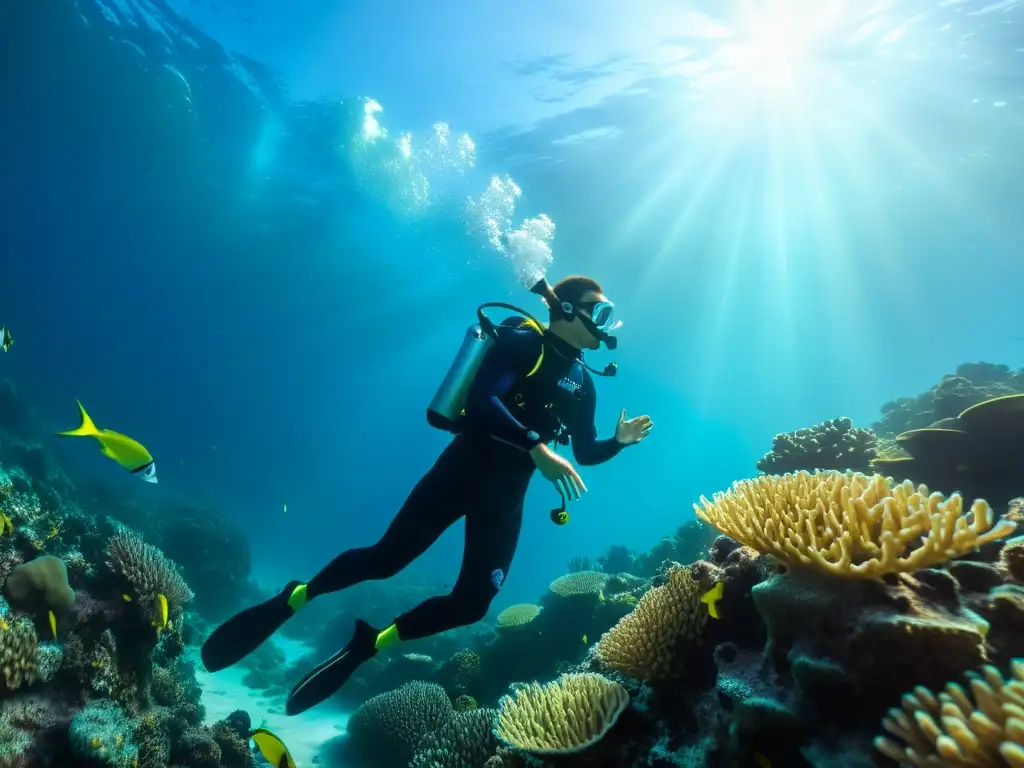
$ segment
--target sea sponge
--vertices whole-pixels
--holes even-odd
[[[427,735],[420,744],[408,768],[464,768],[483,765],[493,754],[497,748],[498,742],[494,734],[495,709],[475,709],[456,714],[435,731]]]
[[[764,554],[773,555],[793,565],[809,567],[828,574],[861,579],[874,579],[888,573],[910,572],[936,565],[970,552],[982,544],[1009,536],[1016,524],[1006,520],[995,521],[991,508],[982,500],[976,500],[966,515],[959,493],[948,498],[906,481],[893,485],[883,476],[833,472],[801,473],[763,477],[734,483],[731,491],[715,493],[711,502],[702,496],[700,505],[693,505],[698,516],[729,537]]]
[[[620,685],[598,674],[590,673],[561,675],[558,679],[543,686],[533,683],[520,687],[512,696],[506,695],[500,701],[496,734],[501,741],[521,751],[533,754],[567,754],[579,752],[601,740],[614,725],[630,701],[628,692]]]
[[[597,657],[605,667],[652,682],[672,677],[677,673],[676,652],[677,643],[682,639],[693,641],[699,639],[707,618],[707,611],[701,603],[701,586],[684,568],[673,568],[668,572],[665,584],[650,590],[641,598],[634,609],[601,637],[595,649]]]
[[[7,593],[13,602],[23,606],[34,600],[38,600],[45,609],[50,610],[59,615],[69,609],[75,601],[75,593],[68,584],[67,570],[64,561],[51,555],[42,555],[15,568],[6,579],[5,586]]]
[[[508,629],[520,627],[527,625],[539,616],[542,610],[540,606],[529,604],[518,604],[509,607],[500,612],[497,617],[497,624],[500,629]]]
[[[124,529],[110,539],[107,549],[107,566],[126,582],[126,588],[134,593],[147,617],[152,622],[158,623],[159,615],[157,595],[163,594],[171,611],[188,603],[193,597],[193,593],[177,570],[174,564],[157,548],[144,542],[138,535]]]
[[[392,759],[396,765],[408,762],[417,746],[426,734],[434,731],[454,716],[454,711],[451,703],[443,688],[436,684],[413,680],[392,691],[374,696],[362,704],[352,715],[348,722],[347,729],[351,740],[357,749],[369,750]]]
[[[937,697],[925,687],[919,686],[902,698],[902,709],[894,707],[883,721],[884,729],[904,743],[880,735],[875,741],[876,749],[904,765],[953,767],[958,766],[1001,766],[1024,767],[1024,659],[1011,662],[1012,679],[1006,682],[995,667],[985,666],[980,673],[968,673],[970,695],[959,684],[951,683]]]
[[[578,571],[561,576],[550,583],[549,588],[551,592],[561,597],[568,597],[593,595],[600,596],[609,575],[598,571]]]
[[[871,461],[877,456],[876,438],[873,430],[853,427],[852,421],[845,417],[825,421],[808,428],[799,429],[793,432],[776,434],[773,449],[757,462],[757,469],[768,474],[775,474],[805,470],[869,471]]]
[[[38,640],[35,629],[31,622],[23,618],[11,623],[0,618],[0,667],[3,673],[3,692],[13,692],[24,684],[32,684],[37,678],[38,650]]]

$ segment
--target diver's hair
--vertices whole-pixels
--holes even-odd
[[[589,277],[578,275],[572,275],[562,279],[553,286],[554,294],[562,301],[566,301],[574,305],[578,303],[585,293],[603,293],[603,288],[597,281]],[[553,321],[561,317],[560,313],[552,311],[549,319]]]

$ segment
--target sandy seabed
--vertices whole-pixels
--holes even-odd
[[[284,715],[284,699],[278,696],[267,697],[241,683],[246,671],[244,667],[238,666],[212,674],[203,669],[196,650],[189,653],[196,666],[196,678],[203,690],[202,701],[206,711],[206,723],[211,724],[228,716],[231,712],[241,709],[249,713],[254,727],[265,727],[284,741],[295,760],[297,768],[308,768],[315,765],[319,768],[345,768],[339,764],[331,761],[320,750],[344,733],[349,714],[325,704],[294,717]],[[285,653],[289,664],[306,652],[306,647],[300,643],[278,641],[275,637],[274,641]]]

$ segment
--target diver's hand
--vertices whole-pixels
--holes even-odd
[[[632,445],[638,443],[648,435],[653,426],[653,423],[649,416],[645,415],[626,420],[626,410],[622,409],[615,431],[615,437],[616,441],[623,445]]]
[[[554,484],[559,493],[567,500],[578,500],[587,489],[572,463],[560,456],[546,444],[540,443],[528,452],[543,477]]]

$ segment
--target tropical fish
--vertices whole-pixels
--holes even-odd
[[[131,602],[132,600],[131,596],[127,594],[122,594],[122,596],[123,600],[127,602]]]
[[[119,464],[143,480],[153,484],[158,483],[154,459],[149,451],[142,445],[132,438],[120,433],[107,429],[100,430],[96,427],[80,402],[76,401],[80,410],[81,424],[77,429],[56,433],[60,436],[83,436],[95,438],[101,444],[101,453]]]
[[[0,330],[0,347],[6,353],[13,345],[14,341],[9,329],[4,325]]]
[[[13,534],[14,530],[14,526],[10,517],[4,513],[0,513],[0,535],[9,534]]]
[[[54,639],[57,639],[57,634],[56,617],[53,611],[49,609],[48,614],[49,625]]]
[[[717,608],[717,602],[723,598],[724,592],[724,582],[720,581],[715,584],[713,588],[704,594],[701,598],[701,602],[708,606],[708,612],[710,617],[716,619],[720,618]]]
[[[588,641],[587,635],[583,633],[582,637],[582,641],[584,645],[586,645]]]
[[[268,730],[262,727],[251,732],[250,739],[255,743],[261,754],[274,768],[296,768],[295,762],[284,743],[275,735]]]
[[[157,605],[159,612],[159,620],[153,622],[153,626],[157,628],[158,632],[164,629],[168,626],[168,618],[169,612],[167,598],[163,593],[158,593],[156,596]]]

